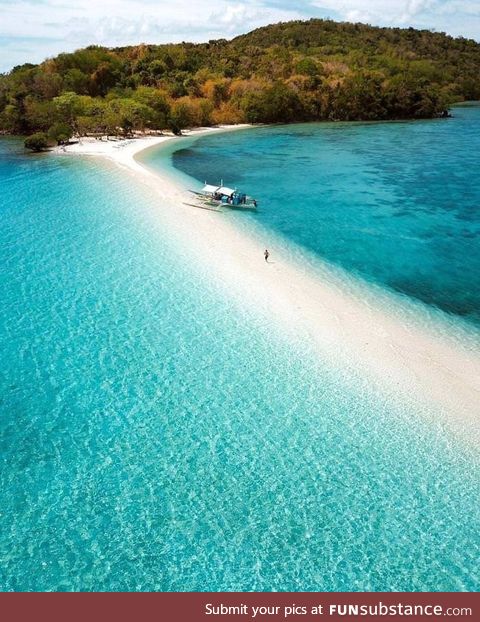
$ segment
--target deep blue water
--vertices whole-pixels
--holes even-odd
[[[454,107],[452,119],[419,122],[308,124],[259,128],[203,138],[173,154],[173,165],[198,180],[214,183],[222,178],[226,184],[238,186],[259,199],[261,210],[252,218],[267,230],[296,243],[324,259],[366,279],[480,325],[480,129],[480,106]]]
[[[0,141],[0,370],[0,589],[7,590],[474,590],[480,587],[478,560],[480,524],[477,460],[440,423],[436,425],[414,406],[394,403],[359,374],[354,378],[313,352],[301,335],[287,335],[208,279],[208,273],[179,248],[162,217],[162,206],[128,175],[112,166],[86,159],[49,156],[24,156],[19,141]],[[288,132],[318,132],[313,128],[288,128]],[[270,166],[283,165],[270,151]],[[280,142],[285,128],[273,128]],[[234,141],[252,140],[239,133]]]

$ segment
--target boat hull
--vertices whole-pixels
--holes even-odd
[[[219,209],[223,208],[239,210],[253,211],[257,211],[257,202],[252,197],[247,197],[244,203],[240,202],[236,203],[214,198],[212,194],[207,194],[193,190],[189,190],[194,196],[196,201],[204,205],[215,207]]]

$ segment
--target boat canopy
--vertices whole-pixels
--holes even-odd
[[[219,188],[216,191],[220,194],[228,196],[232,196],[234,194],[235,190],[227,187],[223,187],[223,186]]]
[[[209,193],[213,194],[219,191],[219,187],[213,185],[207,184],[206,183],[202,190],[203,193]]]

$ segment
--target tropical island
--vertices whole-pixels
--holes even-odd
[[[480,43],[439,33],[315,20],[276,24],[233,39],[193,44],[90,47],[0,74],[1,285],[0,468],[0,592],[120,592],[251,593],[288,593],[343,592],[477,592],[480,586],[479,421],[480,385],[480,103]],[[35,16],[35,34],[60,33],[56,43],[18,40],[4,49],[12,65],[66,49],[64,41],[136,44],[139,39],[122,39],[129,13],[133,24],[141,3],[129,0],[104,6],[105,13],[123,10],[108,35],[97,14],[77,36],[62,10],[55,26],[44,27],[60,3],[12,3],[9,15],[28,36]],[[139,24],[158,16],[150,32],[169,37],[185,6],[149,2]],[[210,5],[193,3],[208,28]],[[24,139],[33,151],[51,150],[40,158],[23,152]],[[74,15],[85,13],[90,3],[79,2]]]
[[[129,135],[135,131],[171,129],[176,134],[186,127],[244,123],[286,123],[300,121],[329,121],[417,119],[443,115],[452,102],[480,99],[480,44],[473,40],[425,30],[375,27],[358,23],[340,23],[329,20],[313,19],[269,25],[230,40],[221,39],[199,44],[188,43],[111,48],[94,46],[48,59],[39,65],[23,64],[0,76],[0,132],[21,135],[35,135],[29,140],[33,148],[67,140],[73,135]]]

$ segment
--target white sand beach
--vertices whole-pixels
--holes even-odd
[[[435,406],[437,414],[445,424],[477,444],[480,439],[480,354],[477,342],[463,346],[435,331],[394,313],[387,313],[385,307],[374,303],[374,296],[362,296],[362,290],[343,285],[340,279],[326,267],[322,278],[293,261],[290,252],[268,239],[250,237],[231,224],[226,216],[186,205],[192,198],[170,175],[154,172],[138,162],[135,157],[140,151],[178,138],[161,136],[118,141],[87,139],[57,151],[61,153],[105,157],[134,174],[136,179],[158,195],[158,209],[163,211],[176,234],[204,265],[212,276],[267,316],[306,333],[316,347],[324,354],[341,360],[346,372],[360,367],[367,378],[390,392],[398,392],[399,398]],[[197,129],[188,136],[236,129],[243,126]],[[271,251],[271,263],[264,262],[263,253],[265,246]]]

